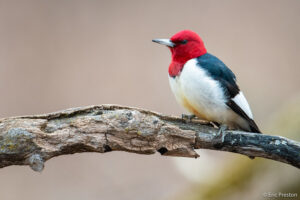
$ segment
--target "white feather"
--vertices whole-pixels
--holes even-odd
[[[232,100],[247,114],[249,118],[253,119],[253,116],[249,105],[245,97],[241,91],[240,90],[239,94],[236,95]]]
[[[186,99],[197,111],[206,116],[207,119],[217,121],[223,121],[228,110],[226,103],[225,105],[226,99],[223,90],[218,82],[213,79],[202,69],[196,65],[196,59],[191,59],[185,64],[183,69],[180,75],[174,78],[169,77],[171,88],[179,104],[183,105],[189,112],[193,112],[188,108],[186,107],[185,103]]]

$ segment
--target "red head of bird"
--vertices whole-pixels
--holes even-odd
[[[175,76],[179,74],[182,69],[183,65],[189,60],[200,56],[206,53],[207,53],[207,51],[201,38],[195,32],[188,30],[184,30],[179,32],[174,35],[169,39],[156,39],[152,41],[157,43],[165,45],[169,47],[171,51],[172,55],[172,61],[169,67],[169,72],[170,76]]]

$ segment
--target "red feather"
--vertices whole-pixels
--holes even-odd
[[[169,75],[173,77],[178,75],[181,71],[185,63],[189,60],[200,56],[206,53],[207,53],[207,51],[201,38],[195,32],[188,30],[184,30],[179,32],[172,36],[170,40],[174,43],[175,43],[175,46],[170,48],[172,55],[172,61],[169,67]],[[180,42],[185,41],[183,40],[188,41],[184,44]]]

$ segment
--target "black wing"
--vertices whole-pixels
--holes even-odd
[[[207,71],[211,77],[218,81],[225,92],[227,99],[227,100],[226,104],[236,113],[247,121],[249,125],[252,132],[260,133],[260,131],[258,127],[254,121],[243,111],[243,109],[238,106],[232,99],[238,94],[239,94],[240,90],[237,84],[236,83],[236,78],[234,74],[221,60],[214,56],[208,53],[197,58],[198,64],[199,66]]]

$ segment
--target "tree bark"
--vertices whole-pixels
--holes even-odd
[[[262,157],[286,163],[294,166],[300,169],[300,143],[283,137],[237,131],[225,131],[221,137],[216,134],[218,130],[212,126],[209,122],[198,120],[189,121],[181,118],[168,116],[145,110],[114,105],[102,105],[79,108],[75,108],[48,114],[16,117],[0,119],[0,168],[12,165],[29,165],[34,171],[41,171],[44,167],[44,162],[55,156],[84,152],[96,152],[103,153],[113,151],[123,151],[144,154],[152,154],[159,152],[165,156],[176,156],[196,158],[200,156],[193,149],[209,149],[221,151],[226,151],[238,153],[252,157]]]

